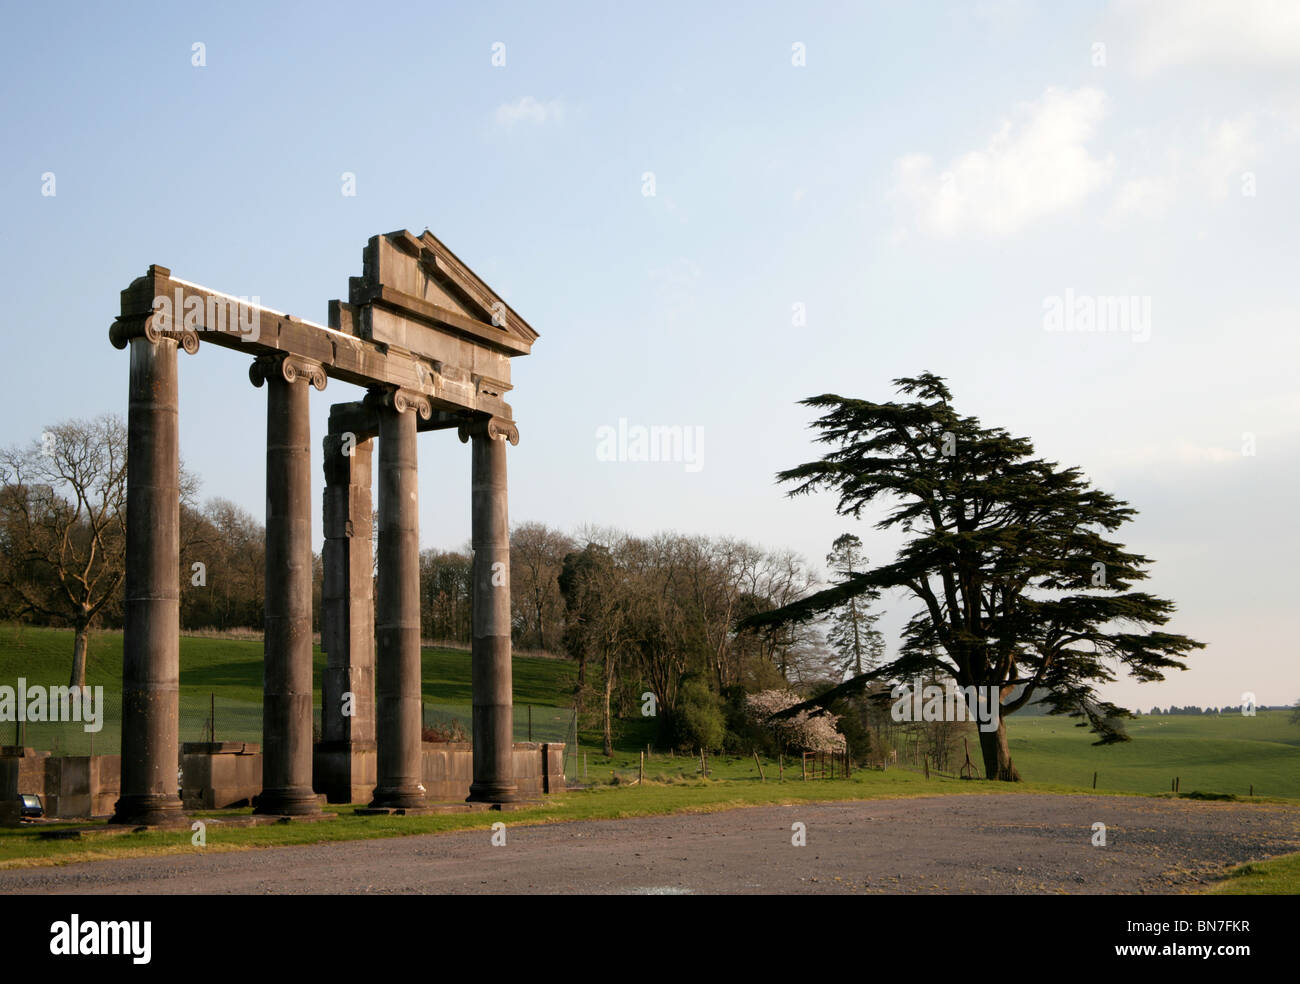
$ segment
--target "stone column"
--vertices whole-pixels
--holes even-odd
[[[512,421],[485,416],[459,428],[461,441],[472,440],[472,516],[473,586],[472,686],[473,778],[468,801],[503,803],[518,799],[512,759],[513,733],[511,642],[511,616],[506,441],[517,444],[519,435]]]
[[[125,552],[122,732],[121,737],[121,793],[111,822],[138,825],[181,823],[185,820],[179,795],[179,480],[177,338],[190,354],[197,350],[197,337],[193,332],[163,334],[147,322],[142,334],[130,337],[116,328],[110,337],[116,347],[130,346],[128,434],[127,523]]]
[[[312,581],[309,387],[325,388],[326,376],[320,365],[295,356],[260,356],[249,370],[254,385],[267,384],[265,641],[264,650],[263,755],[263,789],[256,802],[256,813],[281,815],[302,815],[320,811],[312,785],[312,693]]]
[[[378,502],[377,664],[376,687],[377,711],[378,779],[371,806],[375,808],[410,808],[424,805],[422,748],[418,512],[417,414],[428,420],[433,410],[428,399],[417,394],[399,390],[370,398],[377,408],[379,437]]]
[[[316,745],[314,779],[316,791],[325,793],[330,802],[347,803],[368,801],[376,784],[375,681],[371,479],[373,442],[369,434],[331,433],[324,439],[324,528],[321,632],[327,663],[322,684],[322,741]]]

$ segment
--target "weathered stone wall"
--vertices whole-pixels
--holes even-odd
[[[473,744],[467,743],[423,743],[423,782],[426,788],[425,798],[430,803],[448,803],[465,801],[473,776]],[[513,774],[520,798],[531,799],[564,789],[563,763],[564,743],[517,742],[513,744],[512,753]]]
[[[24,792],[41,795],[47,817],[96,817],[110,815],[120,794],[121,760],[119,755],[51,757],[49,753],[27,748],[0,747],[0,801],[12,800]],[[262,789],[262,757],[259,745],[239,742],[184,743],[181,766],[183,771],[182,797],[186,809],[220,809],[247,806]],[[427,803],[464,802],[474,777],[472,743],[422,743],[423,781]],[[533,799],[565,789],[563,770],[564,743],[517,742],[512,747],[513,773],[520,798]],[[367,802],[373,791],[373,774],[368,785],[354,786],[354,802]]]
[[[92,756],[65,756],[44,758],[45,767],[43,805],[47,816],[72,818],[108,816],[112,814],[120,794],[121,782],[121,755],[96,755]]]
[[[21,746],[0,746],[0,801],[14,800],[21,794],[45,795],[45,762],[50,752]]]

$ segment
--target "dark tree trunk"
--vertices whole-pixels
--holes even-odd
[[[979,737],[984,764],[985,778],[993,780],[1015,782],[1022,781],[1009,754],[1005,725],[1005,718],[999,716],[997,729],[993,731],[979,731]]]

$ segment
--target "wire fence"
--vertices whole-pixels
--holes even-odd
[[[0,744],[25,746],[57,756],[75,756],[119,753],[121,740],[122,704],[120,693],[107,693],[92,706],[93,716],[75,715],[72,720],[48,721],[7,721],[0,723]],[[262,701],[238,700],[210,692],[182,692],[179,699],[179,742],[262,742]],[[572,708],[516,702],[514,706],[513,736],[515,741],[564,742],[576,743],[575,716]],[[472,707],[465,704],[425,702],[423,727],[441,732],[443,740],[462,737],[467,742],[472,734]],[[313,707],[314,733],[319,739],[321,724],[321,708]]]

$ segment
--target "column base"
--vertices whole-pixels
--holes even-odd
[[[162,826],[183,825],[188,822],[180,797],[162,795],[127,795],[119,798],[115,804],[114,813],[108,823],[138,826]]]
[[[404,809],[421,808],[427,806],[425,792],[417,787],[376,787],[369,808],[374,809]]]
[[[313,754],[313,787],[317,793],[325,794],[329,803],[365,803],[372,797],[377,784],[377,747],[374,741],[331,740],[315,742]]]
[[[469,795],[466,800],[467,803],[513,803],[520,799],[516,783],[492,782],[476,782],[471,784]]]
[[[297,816],[316,814],[321,812],[319,797],[312,789],[289,788],[281,789],[264,790],[254,799],[254,813],[264,815]]]

